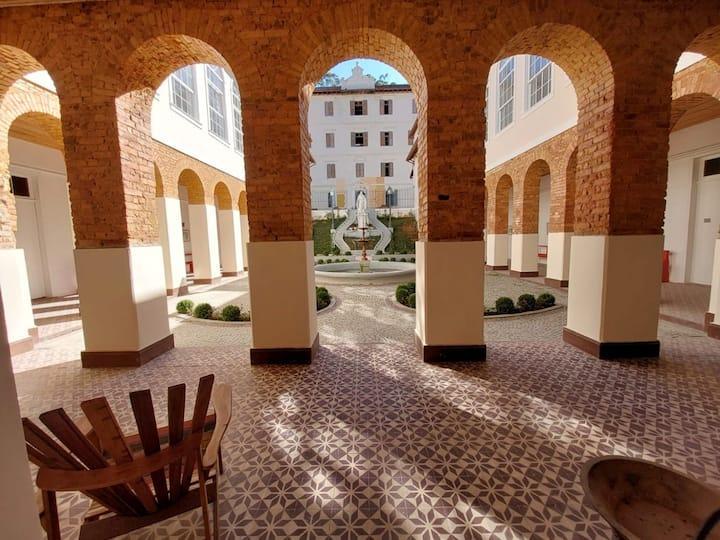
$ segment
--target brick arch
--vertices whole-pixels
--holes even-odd
[[[222,210],[231,210],[233,205],[230,190],[226,184],[222,181],[217,181],[213,189],[214,199],[217,209]]]
[[[673,80],[670,125],[671,131],[688,127],[720,116],[720,66],[710,59],[704,59],[684,69],[676,74]]]
[[[247,196],[247,192],[244,190],[239,193],[238,200],[238,208],[241,215],[247,215],[248,213]]]
[[[565,174],[555,174],[551,173],[551,191],[549,225],[548,233],[563,232],[574,232],[574,215],[576,191],[577,147],[574,147],[564,161],[559,164],[560,171]]]
[[[0,61],[8,62],[13,59],[13,64],[3,65],[8,68],[0,71],[0,247],[15,247],[15,233],[17,229],[17,220],[14,197],[10,193],[9,149],[8,145],[11,134],[20,138],[29,139],[34,138],[33,142],[42,143],[59,149],[63,149],[62,130],[60,123],[60,111],[58,99],[43,91],[38,91],[35,85],[19,77],[43,67],[26,53],[9,47],[0,47]],[[7,88],[3,85],[12,77],[18,77]]]
[[[195,204],[200,205],[206,203],[206,192],[199,175],[193,169],[183,169],[178,178],[178,186],[184,186],[188,192],[188,204]]]
[[[591,232],[610,227],[608,222],[593,223],[593,211],[599,207],[605,209],[600,213],[606,215],[610,207],[610,190],[613,168],[616,162],[612,159],[615,140],[613,127],[614,105],[616,86],[613,65],[605,49],[591,34],[579,27],[570,24],[547,23],[527,28],[517,33],[504,44],[497,55],[497,60],[519,54],[535,54],[549,59],[563,69],[573,83],[578,102],[578,116],[577,131],[578,135],[577,174],[579,213],[574,218],[579,220],[577,232]],[[523,228],[533,227],[537,231],[537,218],[533,218]],[[516,220],[522,216],[516,215]]]
[[[510,195],[513,190],[513,182],[512,177],[508,174],[504,174],[496,180],[488,180],[487,186],[488,200],[488,218],[487,229],[489,234],[508,234],[508,216],[510,200]]]
[[[534,161],[529,165],[517,190],[514,191],[514,216],[513,232],[518,233],[538,233],[539,209],[539,190],[541,177],[551,174],[551,170],[547,161],[541,158]]]
[[[702,54],[716,64],[720,66],[720,25],[711,25],[701,31],[696,33],[692,39],[685,48],[686,51]]]
[[[154,168],[156,191],[156,197],[165,197],[165,189],[163,177],[160,169],[157,163],[154,163]]]
[[[421,236],[426,228],[422,201],[426,200],[427,172],[427,82],[424,69],[418,57],[408,44],[397,36],[385,30],[365,26],[351,28],[331,34],[324,43],[319,43],[306,59],[299,79],[299,105],[301,128],[301,145],[303,180],[309,206],[310,174],[310,139],[307,116],[310,98],[317,80],[335,65],[346,60],[359,57],[372,58],[387,63],[399,71],[410,85],[417,103],[417,127],[416,131],[417,149],[415,160],[415,176],[421,202],[419,212],[419,229]]]

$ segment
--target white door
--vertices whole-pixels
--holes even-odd
[[[43,266],[43,261],[37,217],[36,200],[22,197],[16,197],[17,223],[16,243],[18,248],[24,250],[28,276],[31,298],[45,297],[46,293]]]
[[[702,177],[697,183],[691,269],[690,282],[711,285],[712,271],[715,240],[720,226],[720,175]]]

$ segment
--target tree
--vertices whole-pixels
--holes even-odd
[[[332,72],[328,72],[319,80],[316,86],[319,87],[329,87],[340,86],[340,78],[336,74]]]
[[[377,79],[376,84],[378,86],[388,85],[393,83],[388,82],[389,73],[384,73],[386,74],[383,74]]]

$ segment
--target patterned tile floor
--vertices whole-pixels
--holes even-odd
[[[653,459],[720,486],[720,344],[692,329],[661,321],[662,359],[655,361],[611,362],[596,361],[559,341],[564,309],[544,315],[488,322],[488,359],[485,363],[436,366],[420,363],[412,346],[413,315],[389,305],[390,287],[335,289],[338,306],[320,317],[322,350],[313,365],[299,367],[251,367],[248,362],[249,326],[232,328],[174,321],[177,348],[139,369],[82,370],[70,351],[80,349],[72,334],[56,339],[66,340],[67,360],[44,366],[39,362],[16,374],[22,413],[31,416],[59,405],[78,416],[80,400],[105,394],[120,415],[120,421],[129,432],[133,423],[127,395],[132,390],[151,387],[158,411],[165,408],[164,387],[184,381],[192,388],[200,376],[210,372],[233,385],[235,414],[224,445],[226,473],[221,482],[221,519],[224,538],[611,538],[611,531],[601,517],[585,503],[578,476],[582,464],[593,455],[617,453]],[[200,513],[194,512],[134,534],[132,538],[192,538],[201,531]],[[79,495],[67,495],[60,501],[65,537],[74,538],[86,503]]]

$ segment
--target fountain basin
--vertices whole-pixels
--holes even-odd
[[[399,262],[370,261],[370,272],[361,272],[359,260],[350,262],[315,265],[316,284],[343,285],[381,285],[407,282],[415,279],[415,264],[411,263]]]

